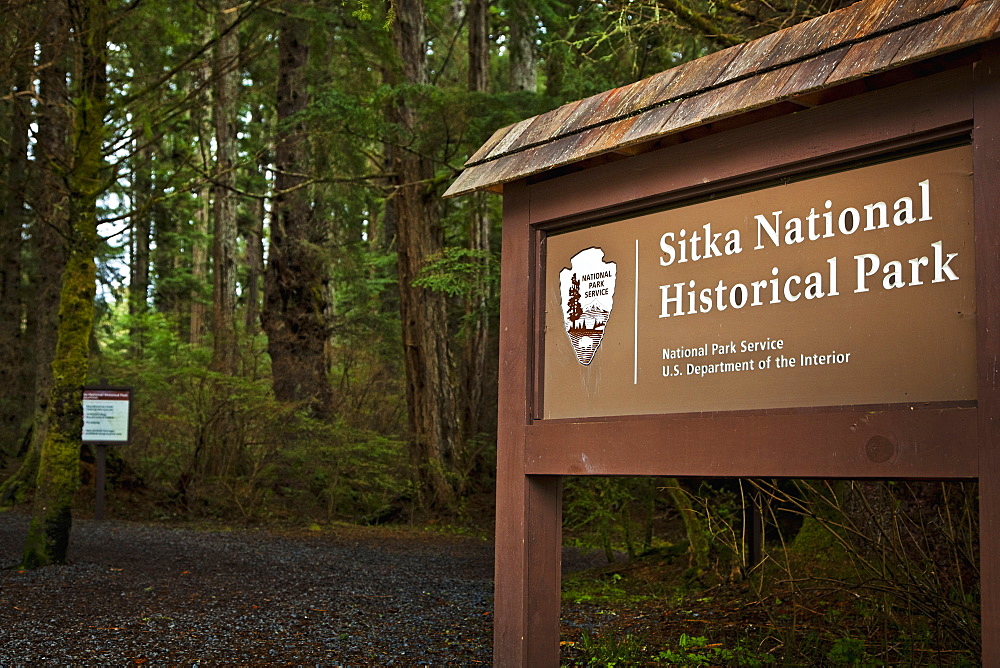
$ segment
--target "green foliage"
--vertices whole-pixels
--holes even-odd
[[[460,296],[468,298],[488,294],[492,287],[499,283],[499,262],[496,255],[487,251],[450,246],[444,248],[441,253],[431,258],[421,272],[420,276],[414,281],[414,285],[446,294],[453,297]]]
[[[596,578],[585,574],[576,576],[572,575],[564,576],[562,588],[562,598],[566,601],[573,604],[590,603],[609,606],[634,603],[657,598],[653,595],[632,593],[624,587],[623,576],[617,572],[609,575],[603,575]]]
[[[642,639],[629,634],[620,639],[613,635],[598,635],[592,636],[586,631],[582,634],[581,647],[587,665],[606,666],[610,667],[632,665],[638,662],[643,656],[645,647]]]
[[[653,524],[658,513],[681,519],[682,533],[659,539],[659,547],[675,545],[674,550],[688,553],[691,562],[686,576],[693,580],[704,576],[727,578],[733,571],[736,558],[741,552],[741,537],[742,507],[733,491],[724,487],[714,487],[706,481],[696,482],[692,490],[671,478],[612,477],[571,477],[566,480],[564,490],[564,527],[569,540],[580,547],[602,549],[609,563],[616,561],[616,553],[624,553],[630,560],[655,548]]]
[[[675,648],[670,648],[660,651],[655,658],[656,662],[679,666],[702,666],[735,665],[746,666],[755,668],[775,663],[775,657],[770,654],[751,650],[741,643],[734,649],[728,649],[720,643],[709,643],[705,636],[692,636],[681,634]]]
[[[852,665],[882,665],[899,661],[923,663],[916,658],[936,648],[948,648],[955,660],[976,662],[979,653],[977,512],[975,486],[963,483],[933,483],[890,481],[800,481],[792,488],[758,481],[770,504],[781,507],[781,514],[798,515],[802,520],[798,535],[781,551],[773,551],[774,563],[761,572],[760,591],[780,581],[790,584],[789,598],[803,597],[816,587],[844,599],[843,609],[833,609],[827,616],[831,635],[810,643],[814,649],[828,643],[827,661]],[[796,635],[797,616],[792,604],[792,613],[772,621],[791,645]]]
[[[233,377],[206,370],[211,349],[180,342],[165,316],[153,313],[142,317],[145,344],[143,357],[136,358],[127,336],[107,339],[100,372],[112,383],[134,386],[135,398],[132,442],[120,452],[131,474],[151,491],[165,516],[181,515],[238,517],[248,521],[272,518],[335,520],[358,520],[380,509],[408,486],[405,450],[400,440],[342,422],[327,423],[310,417],[292,405],[278,403],[271,393],[266,357],[258,353],[263,341],[251,342],[243,363],[246,375]],[[123,317],[120,326],[109,330],[120,332],[134,324],[134,318]]]
[[[865,648],[865,642],[857,638],[844,637],[836,640],[826,656],[832,665],[875,666],[879,664],[871,659],[868,655]]]
[[[642,500],[648,492],[644,479],[635,478],[587,477],[570,477],[565,480],[563,506],[564,528],[571,540],[581,547],[602,549],[609,563],[614,563],[616,551],[623,551],[632,557],[641,550],[637,538],[640,531],[633,517],[633,512],[645,510]]]
[[[621,666],[663,664],[674,666],[707,666],[736,665],[754,668],[775,664],[777,660],[772,654],[758,650],[747,641],[741,641],[729,649],[724,643],[710,643],[706,636],[695,636],[682,633],[673,646],[656,650],[647,638],[627,633],[621,637],[608,633],[593,635],[584,630],[579,645],[585,665],[602,666]]]

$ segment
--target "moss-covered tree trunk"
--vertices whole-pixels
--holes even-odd
[[[48,409],[48,430],[42,446],[32,517],[25,546],[24,566],[31,567],[64,562],[70,535],[72,501],[79,482],[78,466],[82,427],[82,389],[87,379],[89,344],[93,323],[96,268],[94,258],[98,240],[96,204],[108,181],[103,153],[106,90],[107,0],[68,0],[69,18],[80,69],[75,80],[72,156],[67,175],[70,223],[69,258],[62,276],[56,350],[52,366],[53,382]]]
[[[692,565],[699,576],[709,570],[710,541],[708,533],[694,508],[690,497],[681,487],[678,478],[667,478],[665,488],[681,516],[689,543],[689,553]]]

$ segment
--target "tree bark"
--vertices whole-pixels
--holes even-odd
[[[152,293],[153,305],[156,311],[169,317],[177,326],[182,335],[191,336],[187,327],[191,312],[190,304],[204,298],[198,288],[188,289],[184,280],[178,280],[183,258],[181,238],[183,230],[177,216],[165,207],[154,206],[152,213],[151,273],[156,277]],[[200,249],[203,266],[207,257],[202,240],[208,237],[207,227],[203,234],[191,241],[192,255],[196,255]],[[210,198],[206,187],[198,187],[197,201],[210,207]],[[198,142],[206,146],[210,143],[209,137],[199,133]]]
[[[264,197],[259,197],[254,200],[249,219],[249,228],[245,233],[245,262],[247,269],[245,292],[246,307],[245,312],[245,329],[248,336],[252,338],[260,329],[260,314],[261,294],[260,283],[264,276],[265,264],[263,239],[264,241],[265,220],[267,215]],[[262,192],[266,191],[266,172],[269,159],[268,151],[262,151],[257,163],[258,173],[258,180],[262,185]],[[267,127],[259,108],[255,108],[252,117],[252,122],[255,127],[261,128],[260,136],[266,136]]]
[[[496,372],[490,373],[490,352],[497,353],[496,349],[491,347],[491,335],[489,301],[491,296],[490,287],[486,281],[487,261],[486,257],[491,251],[492,222],[488,214],[485,193],[476,193],[468,198],[469,211],[468,216],[469,233],[468,247],[484,256],[478,260],[483,266],[483,282],[466,300],[460,362],[460,414],[462,429],[462,440],[466,443],[482,431],[488,387],[497,384]]]
[[[205,241],[209,238],[210,230],[211,208],[211,188],[206,184],[202,184],[198,189],[198,207],[194,214],[194,236],[191,242],[191,267],[193,287],[190,294],[189,327],[188,339],[191,344],[196,345],[201,344],[205,329],[206,313],[206,307],[200,287],[207,281],[208,271],[208,254]]]
[[[23,330],[25,302],[22,286],[22,240],[27,222],[25,211],[29,167],[28,156],[28,136],[31,117],[30,92],[30,70],[32,63],[34,38],[21,21],[11,21],[11,36],[14,48],[14,60],[7,73],[12,79],[3,82],[3,88],[11,94],[4,102],[0,125],[6,129],[0,143],[0,227],[0,453],[15,452],[21,439],[23,426],[31,407],[27,368],[32,356],[26,354],[26,340]]]
[[[420,472],[421,480],[434,504],[446,507],[454,498],[453,474],[460,450],[460,428],[452,377],[446,302],[444,294],[413,286],[428,259],[440,253],[444,245],[438,198],[430,185],[435,174],[431,159],[407,145],[396,145],[391,152],[392,171],[395,180],[394,207],[397,228],[398,276],[406,375],[406,393],[410,430],[411,459]],[[426,45],[423,0],[400,0],[395,3],[396,19],[393,24],[393,37],[405,84],[422,85],[427,83]],[[400,95],[389,113],[401,136],[400,143],[408,142],[420,133],[417,113],[405,95]]]
[[[466,300],[463,333],[461,340],[459,376],[460,392],[459,408],[463,443],[467,443],[479,433],[487,386],[496,383],[496,376],[489,373],[490,329],[488,303],[490,296],[488,283],[484,280],[480,289],[474,290]],[[490,79],[489,2],[485,0],[469,0],[468,27],[469,88],[471,92],[488,93]],[[468,247],[484,256],[490,254],[492,226],[485,193],[476,193],[467,200],[468,211],[467,216],[468,224],[467,239]],[[477,468],[486,468],[482,462],[477,462]],[[486,258],[479,260],[486,268]]]
[[[65,240],[68,235],[68,194],[63,174],[68,168],[69,96],[67,85],[67,43],[68,35],[65,0],[50,0],[45,7],[46,17],[40,51],[39,100],[37,111],[38,133],[35,147],[39,186],[31,192],[35,216],[31,229],[31,307],[27,312],[27,330],[34,347],[30,358],[33,364],[34,415],[28,451],[17,471],[0,486],[0,502],[21,501],[25,491],[33,485],[36,478],[42,443],[47,433],[47,414],[53,380],[52,361],[55,354],[61,276],[67,262]]]
[[[69,23],[75,39],[79,69],[75,78],[72,161],[67,177],[70,224],[69,257],[62,277],[56,351],[52,366],[54,379],[48,410],[48,430],[42,446],[32,515],[24,552],[24,566],[33,567],[65,561],[72,520],[71,511],[73,496],[79,482],[78,466],[82,427],[82,390],[87,378],[90,338],[93,326],[96,267],[94,257],[97,246],[97,202],[108,179],[103,153],[105,131],[107,39],[108,13],[107,0],[68,0]]]
[[[511,15],[510,26],[510,90],[515,91],[537,92],[536,60],[537,20],[535,14],[535,6],[533,1],[512,0],[509,5]]]
[[[236,305],[237,218],[236,181],[237,143],[236,139],[237,99],[240,72],[238,67],[239,47],[238,34],[234,27],[239,0],[220,0],[216,22],[218,33],[213,62],[214,76],[213,116],[216,142],[216,166],[213,193],[214,232],[213,239],[213,369],[231,375],[237,372],[235,317]]]
[[[266,215],[264,198],[258,198],[254,202],[251,212],[251,228],[246,232],[245,263],[247,270],[245,299],[246,303],[244,318],[244,324],[247,335],[251,338],[260,331],[260,310],[261,296],[260,283],[264,274],[265,265],[264,256],[264,223]]]
[[[207,310],[202,288],[205,284],[208,276],[208,258],[207,241],[210,235],[211,213],[212,207],[210,183],[203,181],[198,186],[196,201],[198,205],[193,217],[193,235],[190,242],[191,258],[192,287],[189,295],[190,305],[188,313],[188,341],[193,345],[201,345],[205,327]],[[212,75],[212,61],[203,58],[194,82],[194,87],[200,90],[198,97],[200,103],[191,111],[192,122],[198,138],[198,155],[193,157],[204,175],[211,172],[210,137],[209,123],[204,110],[212,108],[210,80]],[[206,40],[212,35],[206,31]]]
[[[134,212],[131,222],[131,248],[130,277],[128,295],[129,314],[132,316],[131,335],[133,355],[140,356],[144,347],[144,324],[143,319],[148,309],[147,303],[149,286],[150,246],[151,225],[150,220],[154,195],[153,168],[153,151],[150,145],[137,147],[136,154],[137,161],[134,171],[133,181],[134,187]],[[147,132],[143,130],[140,134],[140,142]]]
[[[306,71],[309,55],[309,23],[294,14],[296,7],[290,2],[281,23],[278,42],[277,122],[279,129],[275,147],[275,191],[270,232],[269,260],[265,278],[265,307],[262,315],[272,366],[272,381],[275,395],[280,401],[304,403],[318,417],[329,417],[332,406],[332,391],[327,375],[330,367],[329,276],[326,259],[327,235],[321,222],[315,218],[306,174],[309,170],[305,127],[300,114],[308,105]]]
[[[489,89],[490,74],[489,7],[489,0],[469,0],[467,13],[468,21],[469,83],[469,90],[486,93]]]

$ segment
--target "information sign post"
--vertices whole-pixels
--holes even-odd
[[[83,388],[83,419],[82,443],[95,445],[96,472],[95,489],[95,519],[103,521],[104,513],[106,467],[106,445],[124,445],[129,442],[132,412],[131,408],[132,388],[96,386]]]

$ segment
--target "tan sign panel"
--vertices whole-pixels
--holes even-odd
[[[957,147],[547,237],[546,247],[543,418],[557,418],[968,400],[975,399],[975,272],[973,252],[971,147]]]
[[[131,397],[131,389],[84,388],[82,401],[83,415],[82,441],[87,442],[111,444],[124,444],[129,441]]]

